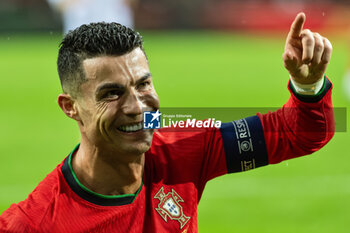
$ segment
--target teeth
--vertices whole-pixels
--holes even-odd
[[[121,126],[117,128],[120,130],[126,132],[134,132],[142,129],[143,127],[142,128],[142,123],[138,123],[138,124],[131,125]]]

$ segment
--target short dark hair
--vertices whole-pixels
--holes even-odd
[[[85,24],[72,31],[69,31],[63,39],[60,45],[57,63],[59,76],[63,92],[68,93],[75,96],[79,90],[80,85],[86,80],[84,71],[82,65],[84,59],[106,55],[112,55],[119,56],[130,52],[134,49],[138,47],[144,51],[142,38],[140,34],[132,29],[117,23],[110,23],[100,22],[96,23]]]

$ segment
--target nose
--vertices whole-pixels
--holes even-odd
[[[128,94],[124,96],[125,98],[125,99],[122,106],[123,113],[127,115],[134,116],[138,115],[142,115],[143,111],[143,104],[139,97],[138,97],[136,93],[132,92],[129,92]]]

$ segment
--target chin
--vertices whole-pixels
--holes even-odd
[[[111,147],[110,149],[114,150],[117,153],[127,154],[134,155],[139,155],[143,154],[149,150],[151,146],[153,137],[153,131],[143,131],[132,134],[117,131],[112,134],[108,135],[110,137],[104,137],[104,142],[102,142],[102,144],[106,142],[106,141],[110,141],[108,143]]]
[[[126,153],[138,155],[144,154],[146,152],[150,149],[151,143],[141,143],[137,145],[130,145],[125,148],[122,149],[126,152]]]
[[[148,136],[140,140],[125,140],[121,141],[120,139],[119,143],[114,144],[119,148],[116,150],[121,150],[125,152],[125,153],[139,155],[137,154],[142,154],[146,152],[150,149],[152,143],[153,135],[146,135]]]

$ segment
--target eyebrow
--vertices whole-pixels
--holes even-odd
[[[124,87],[125,86],[115,83],[107,83],[103,84],[97,88],[96,93],[98,93],[102,91],[102,90],[109,89],[123,89]],[[149,73],[147,73],[139,79],[136,81],[136,85],[139,85],[137,84],[141,83],[151,77],[152,77],[151,73],[147,72]]]
[[[139,85],[137,84],[141,83],[151,77],[152,77],[151,73],[147,72],[149,73],[147,73],[139,79],[136,81],[136,85]]]
[[[123,85],[122,85],[115,83],[106,83],[102,85],[97,88],[96,93],[98,93],[102,91],[102,90],[109,89],[122,89],[124,88]]]

